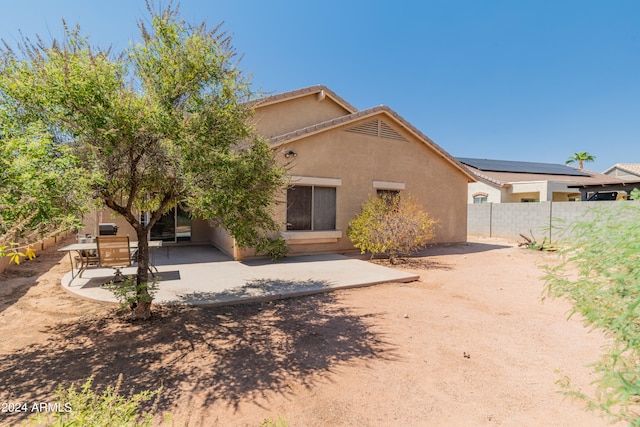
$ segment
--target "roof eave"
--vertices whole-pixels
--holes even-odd
[[[323,99],[327,97],[331,99],[343,108],[350,113],[354,113],[358,111],[355,107],[324,85],[315,85],[312,86],[268,96],[249,101],[248,105],[252,106],[254,109],[306,96],[313,94],[317,95],[319,100]]]
[[[477,181],[484,182],[484,183],[495,187],[502,188],[510,188],[512,184],[505,182],[503,182],[493,178],[486,175],[484,175],[475,171],[471,171],[471,172],[477,179]]]
[[[629,186],[635,186],[640,185],[640,181],[629,181],[620,180],[616,181],[596,183],[578,183],[567,186],[570,188],[591,188],[611,186],[615,185],[619,185],[624,187]]]

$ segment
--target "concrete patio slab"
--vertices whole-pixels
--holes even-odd
[[[277,262],[261,260],[235,261],[212,246],[160,247],[153,256],[159,280],[154,302],[161,304],[218,305],[272,300],[345,288],[365,286],[388,282],[407,282],[420,279],[417,275],[336,254],[311,255],[290,257]],[[113,269],[87,269],[82,276],[71,280],[71,271],[62,278],[62,286],[69,291],[83,297],[106,302],[117,302],[112,293],[100,286],[113,276]],[[135,274],[135,266],[122,269],[124,274]]]

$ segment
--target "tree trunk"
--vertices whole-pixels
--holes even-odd
[[[147,320],[151,315],[151,308],[152,298],[148,291],[149,275],[149,245],[146,227],[141,227],[137,230],[138,244],[137,261],[138,265],[137,270],[136,304],[133,308],[132,318],[136,319]]]
[[[389,261],[391,265],[397,265],[398,263],[398,259],[397,255],[389,253]]]

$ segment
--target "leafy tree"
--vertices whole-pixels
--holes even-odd
[[[213,220],[227,228],[241,246],[257,246],[263,242],[270,231],[278,228],[271,214],[272,199],[283,185],[283,171],[275,162],[268,143],[256,136],[248,123],[252,112],[246,102],[251,95],[249,81],[237,66],[230,38],[217,27],[210,31],[204,23],[193,27],[179,18],[177,9],[171,7],[155,13],[150,6],[151,22],[149,26],[140,21],[142,41],[132,45],[119,56],[109,50],[92,47],[77,27],[70,29],[65,25],[66,39],[49,44],[22,42],[18,53],[5,46],[0,74],[0,91],[3,95],[5,108],[16,118],[37,117],[58,133],[69,137],[67,145],[83,169],[91,195],[125,218],[135,230],[139,244],[137,276],[137,301],[132,314],[135,319],[150,317],[151,299],[147,291],[149,258],[148,233],[159,218],[179,203],[185,204],[195,216]],[[147,223],[142,223],[139,212],[152,212]]]
[[[391,263],[396,264],[399,256],[408,255],[424,246],[432,239],[435,222],[421,207],[413,196],[399,193],[393,195],[370,196],[363,205],[360,214],[350,221],[347,233],[356,248],[360,248],[362,253],[371,252],[372,256],[379,253],[388,255]]]
[[[83,188],[83,175],[78,167],[76,160],[71,154],[68,146],[62,144],[39,122],[28,122],[20,125],[10,118],[4,103],[0,101],[0,256],[8,255],[18,265],[22,256],[32,258],[36,255],[29,245],[36,240],[65,231],[79,224],[78,219],[87,205],[88,199]]]
[[[581,313],[587,323],[606,332],[614,342],[594,367],[599,376],[596,382],[599,388],[597,396],[588,396],[572,388],[568,378],[561,382],[569,394],[584,399],[591,408],[598,409],[617,420],[623,420],[634,426],[640,426],[640,322],[640,204],[636,201],[616,205],[614,210],[603,208],[594,208],[589,218],[577,222],[567,229],[567,238],[561,251],[564,262],[555,267],[547,266],[545,278],[549,295],[555,297],[566,297],[573,302],[573,313]],[[637,191],[632,198],[639,196]]]
[[[566,162],[566,164],[578,163],[579,167],[579,169],[583,169],[583,163],[586,162],[591,162],[595,161],[595,156],[592,155],[587,152],[577,152],[572,155],[569,158]]]

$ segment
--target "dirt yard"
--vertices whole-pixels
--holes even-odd
[[[543,287],[538,266],[553,261],[553,255],[516,248],[497,240],[480,240],[470,244],[433,247],[401,267],[420,274],[421,281],[405,284],[386,284],[276,302],[220,308],[158,308],[152,322],[131,324],[117,317],[112,307],[76,298],[60,287],[60,276],[69,269],[69,259],[52,250],[40,253],[38,259],[10,269],[0,276],[0,402],[51,402],[57,384],[81,383],[92,374],[98,387],[114,384],[122,372],[127,391],[165,387],[159,409],[173,414],[173,420],[189,426],[259,426],[263,420],[285,418],[290,426],[606,426],[606,421],[582,410],[582,403],[563,398],[555,382],[566,375],[585,391],[592,390],[589,363],[595,361],[606,341],[601,334],[588,331],[577,318],[567,319],[570,304],[557,300],[541,301]],[[0,425],[16,424],[22,419],[16,414],[0,413]]]

